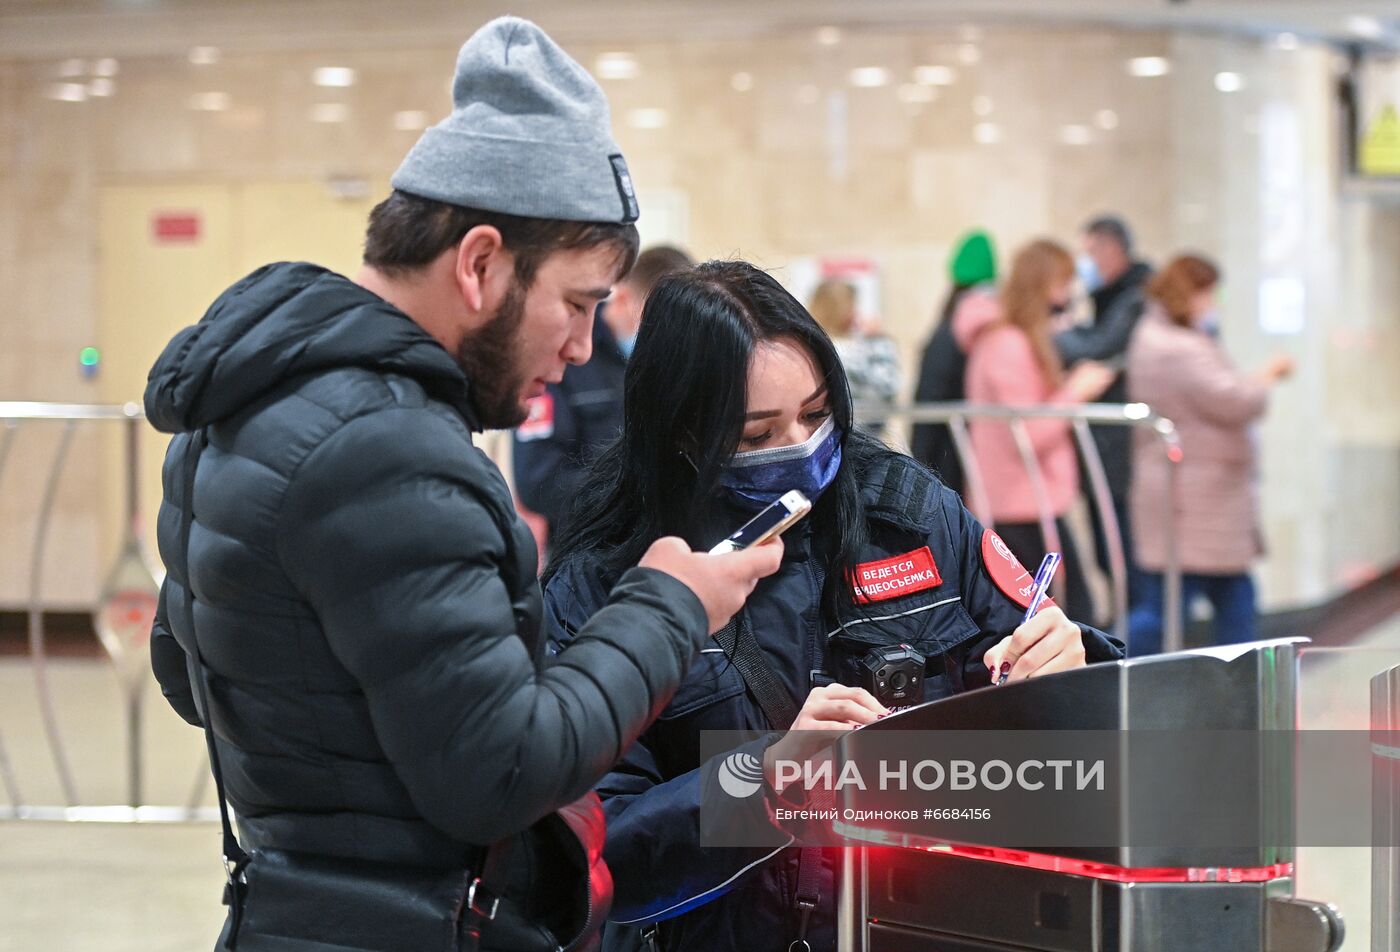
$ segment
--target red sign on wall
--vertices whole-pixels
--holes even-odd
[[[152,216],[152,233],[154,241],[159,244],[167,244],[171,243],[186,244],[197,242],[200,237],[202,223],[200,215],[194,212],[160,212]]]

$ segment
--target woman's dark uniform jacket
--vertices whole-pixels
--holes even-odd
[[[699,733],[705,730],[767,730],[762,712],[718,644],[711,639],[658,720],[599,786],[608,820],[606,858],[615,880],[614,921],[645,923],[661,919],[661,947],[712,952],[783,952],[791,941],[798,849],[745,848],[703,849],[699,844],[699,813],[703,786],[719,766],[716,760],[700,764]],[[866,563],[929,547],[941,584],[847,609],[844,631],[819,617],[820,569],[811,557],[805,522],[784,535],[786,550],[780,572],[761,581],[743,610],[769,664],[795,700],[804,700],[813,686],[829,683],[837,655],[862,655],[873,646],[908,643],[929,658],[925,700],[989,684],[983,654],[1021,624],[1025,608],[1000,590],[983,564],[984,529],[962,505],[960,498],[909,457],[881,450],[861,458],[848,447],[846,465],[857,465],[871,539],[859,562]],[[566,643],[607,597],[608,582],[585,555],[564,563],[546,586],[546,630],[553,643]],[[807,935],[814,950],[835,949],[835,873],[828,853],[821,888],[822,900]],[[1095,629],[1080,625],[1089,663],[1122,657],[1121,645]],[[729,802],[761,819],[766,809],[762,796]]]
[[[161,556],[168,568],[151,642],[152,663],[167,700],[191,724],[203,723],[191,686],[197,642],[186,621],[192,583],[198,648],[210,672],[209,697],[228,794],[245,844],[376,863],[462,868],[488,843],[521,831],[589,789],[649,722],[676,685],[707,630],[704,610],[689,588],[650,568],[629,570],[568,657],[545,668],[534,540],[515,514],[504,478],[471,440],[477,425],[470,384],[447,351],[402,312],[345,278],[305,263],[262,268],[224,292],[202,321],[174,338],[152,371],[145,404],[152,424],[174,436],[167,456],[158,531]],[[523,858],[514,867],[527,909],[559,902],[559,870],[540,869]],[[180,534],[189,431],[203,427],[210,438],[199,462],[187,561]],[[328,943],[354,924],[324,923]]]

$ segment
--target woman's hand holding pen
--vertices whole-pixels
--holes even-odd
[[[1086,662],[1081,629],[1067,618],[1061,609],[1052,605],[1041,610],[986,653],[984,662],[990,671],[993,684],[1004,673],[1013,681],[1084,666]]]
[[[818,757],[844,732],[869,724],[888,714],[888,710],[863,688],[834,684],[812,689],[791,728],[783,737],[769,748],[765,757],[765,771],[769,784],[776,789],[776,765],[779,760],[799,762]]]

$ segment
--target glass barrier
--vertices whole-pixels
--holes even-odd
[[[1394,849],[1379,847],[1312,847],[1299,847],[1296,859],[1295,895],[1333,903],[1345,919],[1347,935],[1342,950],[1372,949],[1376,952],[1395,952],[1394,917]],[[1352,647],[1311,647],[1301,650],[1298,665],[1298,729],[1363,731],[1387,726],[1376,722],[1373,707],[1373,681],[1400,665],[1400,615]],[[1322,816],[1335,807],[1298,778],[1297,823],[1305,825],[1309,816]],[[1370,803],[1373,817],[1380,804]],[[1373,896],[1391,897],[1377,903]]]

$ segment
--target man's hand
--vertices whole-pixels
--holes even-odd
[[[777,538],[753,548],[717,555],[693,552],[684,540],[671,536],[658,539],[652,544],[639,562],[639,566],[660,570],[686,585],[699,599],[707,614],[710,634],[718,631],[738,612],[759,580],[777,571],[783,552],[782,541]]]
[[[815,688],[810,692],[790,730],[766,752],[764,765],[769,784],[776,789],[776,765],[779,760],[798,762],[807,760],[828,748],[841,733],[872,722],[890,712],[864,689],[834,684]]]
[[[1081,628],[1068,620],[1060,608],[1052,606],[1043,609],[986,653],[984,661],[991,673],[992,682],[996,683],[1002,670],[1009,672],[1009,680],[1018,680],[1052,673],[1086,665]]]

